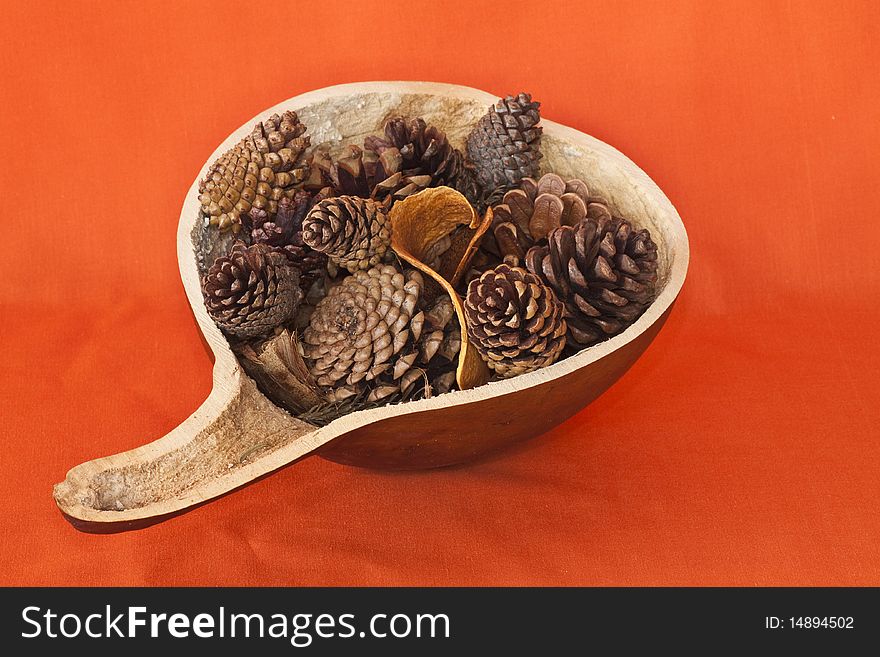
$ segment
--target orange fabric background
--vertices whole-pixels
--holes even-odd
[[[880,584],[880,406],[878,402],[880,258],[878,11],[874,2],[506,2],[497,7],[454,1],[393,7],[383,2],[261,4],[214,2],[5,2],[0,27],[0,176],[5,244],[0,261],[0,335],[2,339],[0,583],[145,585],[332,584]],[[50,489],[75,464],[157,439],[182,421],[210,392],[211,368],[179,282],[174,243],[179,206],[196,172],[221,139],[259,111],[300,92],[337,83],[374,79],[423,79],[460,83],[502,94],[526,88],[542,101],[544,116],[585,131],[621,149],[648,172],[677,206],[691,235],[692,261],[686,286],[663,332],[623,380],[585,411],[540,439],[475,465],[433,472],[390,474],[347,468],[314,457],[178,519],[134,533],[99,537],[75,532],[57,512]]]

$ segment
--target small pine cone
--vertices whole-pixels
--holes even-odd
[[[294,111],[287,111],[280,116],[276,114],[255,126],[251,134],[213,163],[199,187],[202,209],[212,224],[223,230],[232,229],[236,234],[241,228],[241,215],[255,208],[266,211],[271,217],[275,214],[279,200],[293,195],[293,186],[306,178],[307,169],[302,157],[311,140],[304,134],[306,129]]]
[[[378,160],[376,184],[386,180],[385,186],[390,188],[406,183],[422,187],[448,186],[460,191],[472,204],[476,204],[481,194],[473,169],[467,165],[463,154],[449,143],[445,133],[433,126],[429,126],[422,118],[409,118],[397,117],[388,121],[384,128],[385,138],[370,136],[365,139],[365,149],[376,154]],[[389,177],[400,172],[401,181],[387,182]],[[398,191],[394,197],[402,197]]]
[[[502,264],[469,283],[464,307],[469,338],[488,365],[499,377],[508,378],[539,369],[555,362],[565,346],[566,322],[563,316],[564,307],[550,288],[543,284],[538,277],[521,268]]]
[[[313,282],[322,276],[326,270],[327,256],[305,245],[302,238],[303,221],[313,202],[313,198],[307,191],[297,190],[291,198],[285,197],[279,202],[276,215],[270,219],[267,211],[253,208],[242,217],[245,225],[250,229],[252,242],[266,244],[280,249],[300,272],[300,284],[303,290],[308,290]]]
[[[385,207],[373,200],[352,196],[340,196],[323,200],[310,211],[303,222],[302,238],[304,243],[315,250],[324,253],[335,263],[351,272],[366,269],[379,263],[390,246],[391,226]]]
[[[657,277],[657,248],[647,230],[635,230],[629,222],[619,217],[602,214],[597,218],[587,217],[575,227],[562,226],[551,232],[547,245],[532,247],[526,255],[526,267],[553,288],[565,304],[569,344],[576,348],[586,347],[619,333],[635,320],[652,303]]]
[[[284,247],[292,241],[296,234],[301,232],[303,220],[311,206],[312,195],[303,190],[296,190],[292,196],[283,198],[279,201],[275,215],[271,217],[266,210],[252,207],[249,212],[242,215],[242,224],[251,232],[252,243],[262,243],[278,247]]]
[[[289,263],[286,257],[271,246],[256,244],[249,247],[238,240],[232,247],[229,255],[218,258],[202,279],[202,290],[208,312],[220,328],[237,338],[252,338],[264,335],[293,316],[303,296],[299,286],[298,273]]]
[[[467,155],[474,167],[477,180],[488,202],[493,202],[507,190],[517,186],[524,177],[536,178],[539,171],[541,128],[538,124],[540,120],[539,103],[533,102],[529,94],[520,93],[516,96],[508,96],[500,100],[482,117],[467,139]]]

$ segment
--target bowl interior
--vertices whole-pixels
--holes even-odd
[[[307,127],[313,145],[329,142],[335,151],[350,143],[361,143],[368,134],[380,134],[386,120],[394,116],[419,116],[443,130],[453,145],[462,148],[468,133],[497,97],[479,90],[450,84],[416,82],[365,82],[329,87],[295,97],[262,112],[229,136],[206,162],[190,190],[181,213],[180,236],[187,236],[179,250],[181,274],[193,311],[205,337],[215,354],[214,383],[218,397],[225,380],[236,374],[237,363],[224,336],[206,314],[198,282],[200,274],[220,254],[225,253],[233,237],[229,234],[219,237],[201,216],[197,185],[215,159],[247,135],[255,123],[288,109],[295,110]],[[601,359],[639,336],[670,308],[683,284],[689,260],[688,238],[678,213],[657,185],[627,157],[609,145],[583,133],[543,118],[541,173],[552,171],[566,178],[582,178],[594,194],[604,196],[613,208],[640,228],[648,228],[658,248],[658,282],[656,299],[643,315],[619,335],[535,372],[473,388],[402,404],[358,411],[333,421],[329,426],[341,432],[393,416],[481,401],[564,376]]]
[[[299,106],[283,106],[279,109],[295,109],[307,128],[313,144],[329,143],[333,152],[350,143],[362,144],[364,137],[373,134],[380,134],[386,121],[393,116],[419,116],[444,131],[452,144],[463,149],[466,136],[495,98],[491,95],[473,90],[467,95],[449,93],[445,88],[430,93],[415,91],[364,91],[336,95]],[[541,173],[554,172],[565,178],[582,178],[593,193],[605,197],[618,212],[641,228],[648,228],[658,246],[658,297],[668,281],[674,255],[669,247],[674,222],[661,206],[646,196],[642,181],[635,180],[619,162],[607,157],[608,146],[573,130],[544,120],[545,130],[542,143]],[[202,272],[218,253],[225,250],[232,238],[229,234],[217,240],[215,231],[196,219],[193,235],[199,267]]]

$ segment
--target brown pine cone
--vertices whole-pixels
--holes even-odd
[[[296,233],[301,232],[303,220],[311,206],[312,195],[303,190],[296,190],[291,197],[282,198],[278,205],[276,213],[271,218],[267,210],[252,207],[250,211],[242,215],[243,226],[250,231],[252,243],[262,243],[277,247],[283,247],[291,242]]]
[[[297,190],[292,197],[282,198],[278,205],[277,214],[271,219],[266,211],[254,208],[242,216],[243,224],[250,230],[252,242],[266,244],[282,250],[289,260],[300,271],[300,286],[307,291],[313,282],[323,276],[327,266],[327,256],[304,244],[302,236],[303,221],[314,200],[310,194],[303,190]]]
[[[252,338],[264,335],[293,316],[303,296],[299,286],[297,270],[289,264],[287,258],[272,247],[262,244],[256,244],[249,247],[238,240],[232,247],[229,255],[218,258],[202,279],[202,290],[208,312],[220,328],[237,338]]]
[[[373,200],[352,196],[340,196],[323,200],[314,207],[304,219],[302,233],[303,242],[314,250],[324,253],[335,263],[351,272],[366,269],[379,263],[390,246],[391,226],[385,207]]]
[[[382,265],[356,272],[331,289],[318,304],[303,334],[303,356],[318,384],[330,388],[342,388],[351,395],[360,393],[368,387],[375,388],[380,376],[388,374],[400,387],[401,379],[411,368],[419,355],[413,344],[421,335],[425,314],[417,310],[423,283],[422,275],[413,269],[405,275],[391,265]],[[340,399],[339,391],[333,391],[333,399]]]
[[[556,291],[557,296],[565,302],[569,344],[577,349],[589,346],[619,333],[635,320],[652,303],[657,277],[657,248],[647,230],[635,230],[629,222],[619,217],[603,215],[597,218],[587,217],[575,227],[562,226],[551,232],[547,245],[532,247],[526,255],[526,267]]]
[[[539,103],[533,102],[529,94],[521,93],[516,96],[508,96],[500,100],[483,116],[467,138],[467,153],[469,161],[475,168],[476,177],[487,203],[492,204],[507,190],[517,186],[523,178],[537,176],[539,170],[540,150],[540,140],[543,129],[538,125],[540,120]]]
[[[309,177],[305,185],[307,189],[317,190],[329,186],[335,194],[358,196],[382,201],[388,198],[398,201],[431,185],[433,178],[429,175],[405,174],[401,172],[402,158],[397,148],[385,149],[380,156],[372,151],[366,151],[353,144],[345,146],[336,159],[330,156],[326,148],[316,149],[311,156]]]
[[[469,283],[464,306],[469,339],[492,370],[501,378],[508,378],[539,369],[555,362],[565,346],[566,322],[563,316],[564,307],[550,288],[543,284],[538,277],[521,268],[502,264]]]
[[[287,111],[280,116],[276,114],[255,126],[251,134],[213,163],[199,187],[202,209],[212,224],[223,230],[232,229],[236,234],[241,228],[241,215],[254,207],[274,216],[280,199],[293,196],[293,186],[306,178],[306,166],[302,156],[310,141],[304,134],[306,129],[294,111]]]
[[[333,164],[333,160],[330,154],[330,143],[323,143],[314,147],[307,155],[305,159],[308,174],[303,182],[303,188],[314,193],[326,187],[331,187],[333,185],[330,174]]]
[[[461,343],[461,335],[454,307],[448,296],[441,296],[430,310],[418,313],[412,321],[413,330],[410,335],[411,345],[404,350],[409,353],[415,350],[418,355],[408,369],[403,369],[409,362],[408,358],[400,359],[396,368],[387,371],[377,379],[365,399],[369,402],[405,401],[432,396],[450,391],[455,384],[455,375]],[[419,325],[419,315],[424,315],[424,321]]]
[[[562,225],[576,225],[587,216],[591,198],[586,184],[578,179],[566,181],[556,174],[548,173],[536,181],[530,178],[523,179],[517,189],[506,192],[501,203],[493,208],[493,228],[502,256],[511,255],[514,251],[520,258],[535,243],[545,239],[553,229]],[[507,235],[512,235],[515,241],[510,244]],[[508,250],[503,249],[502,243],[507,244]]]
[[[481,194],[473,170],[467,165],[463,154],[449,143],[445,134],[437,128],[429,125],[421,118],[409,118],[397,117],[388,121],[384,128],[385,138],[370,136],[365,139],[365,149],[376,154],[378,161],[376,180],[380,183],[383,175],[387,178],[397,173],[404,179],[416,180],[416,184],[422,187],[449,186],[459,191],[473,204],[477,203]],[[422,176],[430,176],[428,181],[423,181]],[[386,187],[393,187],[391,183],[386,182]]]
[[[426,313],[419,308],[424,279],[416,269],[403,273],[393,265],[380,266],[354,273],[332,288],[318,304],[303,335],[304,359],[317,383],[325,388],[328,399],[338,401],[360,395],[367,403],[412,397],[427,388],[432,362],[442,358],[454,361],[461,343],[443,346],[447,335],[451,336],[447,342],[454,342],[454,332],[444,311],[438,308]]]

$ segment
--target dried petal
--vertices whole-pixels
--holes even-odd
[[[432,244],[438,240],[451,234],[455,228],[462,225],[471,226],[476,221],[476,214],[468,202],[459,192],[445,187],[439,187],[426,190],[401,201],[393,206],[390,213],[392,228],[392,247],[399,256],[426,274],[443,288],[454,304],[460,325],[464,326],[464,313],[458,296],[451,284],[425,263],[425,256]],[[466,389],[485,383],[490,373],[479,355],[468,348],[467,341],[463,339],[456,375],[460,389]]]

